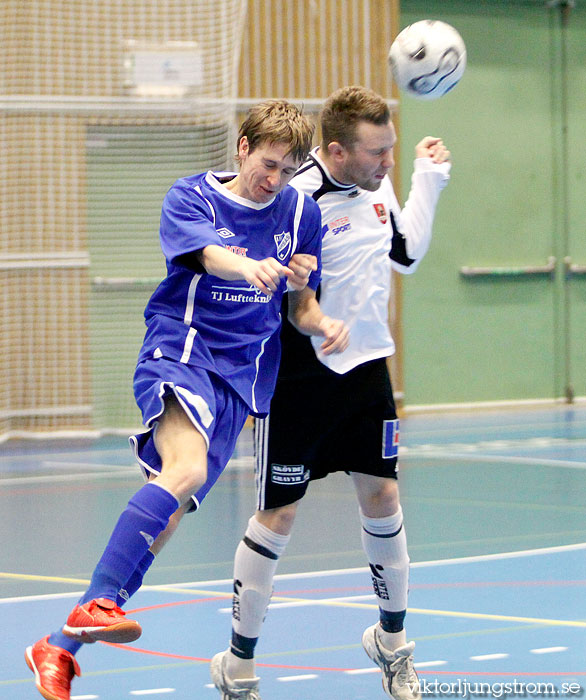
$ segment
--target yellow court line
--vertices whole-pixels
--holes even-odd
[[[490,620],[508,622],[518,622],[541,625],[586,628],[586,621],[562,620],[466,612],[416,608],[408,608],[407,612],[411,614],[430,615],[467,619]],[[359,609],[378,609],[377,604],[357,603],[327,599],[325,600],[272,596],[271,601],[276,602],[308,604],[317,606],[350,608]],[[215,591],[189,588],[178,588],[163,586],[145,586],[143,589],[184,594],[192,594],[221,599],[232,599],[232,594]],[[90,580],[59,577],[6,573],[0,572],[0,578],[35,581],[88,584]]]
[[[17,574],[0,572],[0,578],[11,579],[25,581],[36,581],[47,582],[68,583],[83,584],[87,585],[91,582],[86,579],[82,579],[59,577],[43,576],[37,575]]]

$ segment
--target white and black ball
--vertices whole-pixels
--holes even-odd
[[[462,77],[466,67],[466,46],[459,32],[453,26],[441,21],[427,19],[410,24],[398,34],[391,46],[388,58],[393,77],[400,90],[418,99],[431,100],[441,97],[455,87]]]

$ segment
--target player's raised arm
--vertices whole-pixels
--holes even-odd
[[[294,271],[282,265],[272,257],[261,260],[256,260],[236,254],[218,245],[210,245],[197,252],[197,256],[201,264],[208,273],[226,280],[235,280],[242,279],[258,288],[261,292],[270,295],[277,290],[281,278],[294,276]]]

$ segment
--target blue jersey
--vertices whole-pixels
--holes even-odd
[[[151,297],[145,311],[147,329],[139,360],[164,357],[189,365],[195,365],[220,376],[241,396],[253,414],[265,414],[268,410],[275,383],[280,356],[280,304],[286,289],[286,279],[281,279],[278,290],[270,297],[243,281],[227,281],[207,273],[194,262],[193,253],[211,244],[225,247],[235,253],[258,260],[273,257],[286,267],[294,253],[308,253],[318,257],[318,270],[311,275],[309,285],[313,290],[319,286],[321,265],[321,222],[319,206],[310,198],[287,185],[271,202],[260,204],[237,196],[224,187],[221,180],[234,178],[234,173],[207,173],[180,179],[171,187],[163,202],[160,231],[161,246],[167,262],[167,276]]]

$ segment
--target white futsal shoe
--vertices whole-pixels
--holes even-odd
[[[220,692],[221,700],[261,700],[259,692],[260,678],[246,679],[231,679],[227,676],[225,668],[228,650],[216,654],[212,659],[210,667],[211,677],[215,686]]]
[[[380,622],[364,630],[362,641],[363,646],[367,654],[382,670],[382,685],[387,695],[394,700],[421,700],[419,682],[414,668],[413,653],[415,646],[415,642],[410,642],[392,651],[382,646],[379,638]]]

